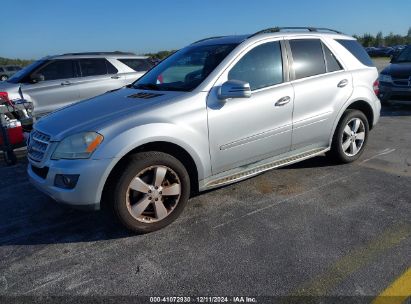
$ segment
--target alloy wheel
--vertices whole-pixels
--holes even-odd
[[[363,146],[365,139],[365,128],[364,124],[361,119],[357,118],[351,118],[346,125],[343,131],[341,142],[343,152],[348,156],[352,157],[359,153]]]
[[[181,192],[181,183],[179,177],[173,170],[166,166],[158,165],[154,166],[151,166],[141,171],[133,178],[128,187],[126,194],[126,199],[127,207],[131,215],[137,220],[144,223],[151,223],[160,221],[169,216],[179,203]]]

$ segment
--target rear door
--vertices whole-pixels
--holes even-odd
[[[80,99],[77,80],[77,72],[73,60],[64,59],[60,60],[52,60],[48,61],[30,74],[22,85],[22,90],[24,93],[29,95],[34,104],[34,110],[35,116],[40,116],[60,108],[77,101]],[[35,83],[30,82],[31,76],[35,74],[43,75],[42,76],[45,80]]]
[[[293,120],[292,149],[328,147],[333,124],[341,106],[347,101],[353,90],[351,73],[346,71],[339,60],[335,56],[325,42],[318,38],[304,37],[306,38],[290,39],[289,41],[288,48],[292,55],[291,58],[292,65],[291,76],[295,94]]]
[[[120,88],[124,85],[124,76],[118,74],[118,70],[107,60],[104,58],[86,58],[84,59],[77,59],[76,62],[81,75],[79,87],[79,91],[81,100],[88,99],[105,93],[112,90]]]

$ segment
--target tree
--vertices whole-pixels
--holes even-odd
[[[369,47],[374,45],[375,44],[375,40],[374,36],[368,33],[364,34],[361,40],[362,40],[362,43],[364,47]]]
[[[411,27],[409,27],[408,32],[406,38],[406,42],[407,44],[411,44]]]
[[[374,44],[375,47],[379,47],[384,45],[384,41],[383,34],[381,31],[379,31],[376,36]]]
[[[391,46],[405,44],[407,39],[405,36],[400,36],[402,35],[395,34],[391,32],[389,35],[384,38],[386,46]]]

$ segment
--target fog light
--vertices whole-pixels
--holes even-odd
[[[73,189],[76,185],[79,178],[79,175],[77,174],[57,174],[55,177],[54,185],[57,187],[65,189]]]

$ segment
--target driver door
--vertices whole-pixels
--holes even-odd
[[[73,60],[54,60],[48,62],[44,65],[32,73],[31,75],[36,74],[44,76],[44,80],[34,83],[23,83],[22,88],[23,94],[29,95],[34,105],[34,114],[36,117],[40,116],[77,101],[80,99],[80,94],[78,88],[78,80]]]
[[[209,95],[207,102],[209,129],[209,139],[212,168],[212,173],[215,174],[274,156],[289,152],[291,148],[292,128],[292,116],[294,96],[293,88],[288,81],[288,74],[283,63],[285,52],[280,41],[271,41],[262,43],[249,49],[237,58],[223,74]],[[241,80],[249,83],[252,91],[251,98],[234,98],[223,101],[218,99],[218,91],[221,84],[228,80]]]

